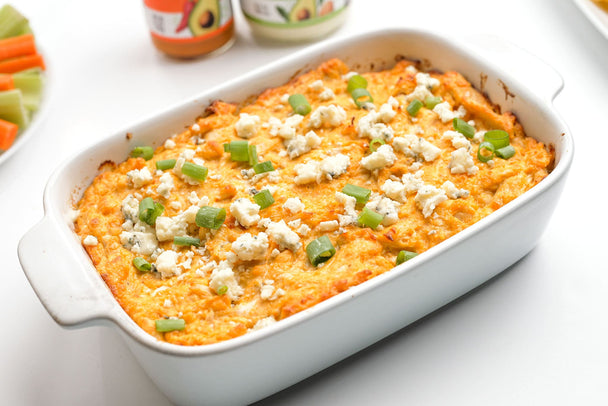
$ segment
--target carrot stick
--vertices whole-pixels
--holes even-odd
[[[3,60],[28,55],[37,54],[34,36],[31,33],[19,36],[0,40],[0,61]]]
[[[0,73],[15,73],[27,69],[35,67],[39,67],[44,70],[45,68],[44,62],[42,56],[39,54],[32,54],[34,55],[23,56],[10,59],[2,61],[0,61]]]
[[[0,74],[0,91],[10,90],[15,88],[13,79],[11,75]]]
[[[13,143],[17,135],[18,130],[18,126],[16,124],[0,119],[0,150],[7,150]]]

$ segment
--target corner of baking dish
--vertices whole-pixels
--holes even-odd
[[[423,31],[404,29],[389,29],[380,31],[365,33],[352,37],[326,41],[255,70],[244,76],[217,87],[155,115],[153,119],[144,120],[104,141],[98,143],[69,159],[53,173],[47,185],[44,196],[45,216],[53,218],[68,241],[77,250],[91,272],[97,275],[98,287],[105,290],[103,294],[113,304],[97,315],[97,319],[106,319],[116,324],[126,333],[141,344],[157,351],[180,356],[202,355],[221,352],[248,345],[267,336],[292,327],[344,303],[366,291],[378,288],[400,275],[418,268],[431,259],[456,246],[486,227],[517,210],[542,193],[567,173],[572,159],[573,143],[568,129],[551,104],[560,87],[553,86],[553,94],[538,94],[510,74],[505,66],[497,66],[483,58],[483,52],[474,50],[463,43]],[[207,104],[228,89],[233,89],[236,84],[251,84],[262,78],[260,86],[266,86],[271,73],[280,73],[278,81],[290,77],[302,67],[309,68],[318,61],[334,56],[340,56],[359,43],[372,44],[376,42],[397,45],[407,42],[423,41],[452,52],[456,58],[452,63],[454,67],[475,65],[491,78],[500,78],[509,88],[512,93],[526,100],[530,107],[543,112],[546,116],[545,121],[552,124],[561,134],[556,147],[559,152],[554,170],[544,180],[527,192],[490,215],[417,257],[387,272],[268,327],[224,342],[201,346],[186,347],[159,341],[144,331],[123,311],[99,276],[69,225],[68,214],[81,192],[97,173],[99,162],[90,157],[105,156],[118,161],[124,159],[134,143],[143,142],[138,136],[138,130],[146,128],[148,122],[170,117],[179,111],[186,111],[180,119],[186,123],[189,116],[193,120]],[[255,89],[248,85],[242,91],[256,94]],[[133,139],[127,142],[123,141],[127,133],[133,133]],[[181,128],[173,121],[174,131]],[[159,137],[153,143],[161,142]]]

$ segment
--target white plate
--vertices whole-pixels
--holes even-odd
[[[608,12],[604,11],[591,0],[574,0],[574,3],[582,12],[595,26],[608,40]]]
[[[49,64],[47,55],[43,53],[44,60],[46,68],[44,72],[44,85],[41,102],[39,110],[34,113],[31,123],[24,131],[17,135],[16,139],[12,146],[5,152],[0,151],[0,166],[6,161],[24,145],[38,129],[40,125],[44,120],[49,109],[49,100],[51,84],[51,80],[49,80]],[[38,45],[39,53],[41,48]]]

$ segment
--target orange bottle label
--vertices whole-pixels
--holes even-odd
[[[144,7],[146,19],[152,35],[167,40],[182,42],[188,42],[214,36],[224,32],[233,20],[232,6],[229,0],[144,0]]]

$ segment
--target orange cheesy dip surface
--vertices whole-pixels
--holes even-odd
[[[552,149],[526,136],[512,113],[501,113],[458,72],[422,72],[413,61],[402,60],[389,70],[356,74],[335,58],[277,88],[267,89],[249,104],[239,105],[216,101],[207,109],[206,114],[182,133],[174,135],[147,157],[132,157],[99,173],[78,203],[75,229],[101,277],[125,311],[142,329],[161,340],[182,345],[201,345],[227,340],[270,325],[393,268],[399,260],[422,253],[503,206],[541,181],[547,174],[554,160]],[[291,104],[293,94],[301,94],[308,103],[296,114]],[[359,92],[359,107],[350,94]],[[493,144],[505,131],[509,137]]]

